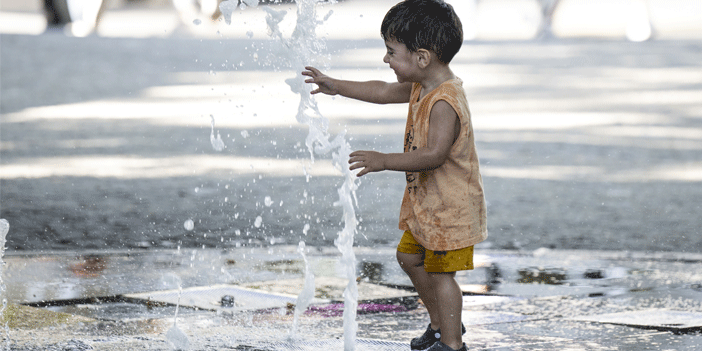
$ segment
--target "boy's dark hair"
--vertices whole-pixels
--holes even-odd
[[[462,24],[451,5],[446,3],[442,0],[406,0],[397,4],[390,9],[383,20],[381,27],[381,35],[384,40],[394,40],[405,45],[412,53],[420,49],[426,49],[434,52],[442,63],[449,63],[460,49],[463,42],[463,35]]]

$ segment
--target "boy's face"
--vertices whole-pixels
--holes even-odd
[[[398,82],[402,83],[407,82],[418,82],[417,75],[419,73],[418,60],[416,53],[410,52],[404,44],[400,43],[392,39],[384,42],[387,50],[383,60],[384,62],[389,64],[390,68],[395,72]]]

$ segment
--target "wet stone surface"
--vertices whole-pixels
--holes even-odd
[[[669,325],[683,316],[687,325],[702,325],[702,293],[689,281],[698,281],[701,262],[696,255],[673,255],[615,254],[611,252],[541,250],[534,252],[487,251],[476,255],[477,267],[500,267],[501,275],[499,284],[488,284],[491,278],[486,269],[465,273],[458,278],[467,287],[483,286],[482,294],[472,293],[464,297],[463,321],[469,330],[464,339],[473,349],[506,350],[524,349],[543,350],[559,349],[616,350],[624,348],[659,350],[695,350],[702,345],[702,335],[694,328],[681,329],[661,328],[654,311]],[[62,349],[74,344],[101,350],[170,350],[167,332],[175,324],[186,335],[193,350],[256,349],[260,350],[325,349],[318,342],[336,342],[343,339],[344,327],[340,311],[344,306],[319,300],[301,316],[295,342],[288,339],[293,321],[293,305],[262,310],[194,310],[181,305],[176,323],[173,304],[151,306],[148,312],[133,310],[127,314],[109,313],[117,304],[63,304],[62,311],[81,315],[74,308],[87,308],[94,319],[34,328],[13,328],[10,341],[15,350]],[[274,263],[260,265],[260,276],[266,270],[273,279],[266,281],[250,280],[246,274],[228,283],[260,289],[264,293],[272,288],[275,281],[281,281],[280,291],[291,291],[302,284],[300,269],[288,269],[297,265],[294,247],[279,247],[278,251],[242,249],[227,253],[203,250],[194,255],[205,259],[188,261],[187,269],[202,277],[198,280],[182,279],[183,284],[196,289],[209,279],[207,272],[244,265],[240,269],[249,270],[242,260],[244,254]],[[386,341],[385,349],[394,350],[423,332],[429,320],[422,303],[405,304],[385,299],[376,299],[359,305],[357,338]],[[110,260],[98,274],[107,274],[112,270],[128,281],[143,274],[141,262],[163,261],[148,279],[171,281],[181,268],[165,262],[180,259],[174,252],[131,255],[131,260]],[[328,268],[338,257],[333,248],[308,248],[308,257],[318,278],[317,295],[339,294],[338,289],[329,290],[330,282],[336,281],[336,271]],[[377,248],[371,252],[358,247],[359,270],[365,259],[381,269],[384,295],[393,294],[391,287],[403,282],[394,277],[393,248]],[[536,282],[518,282],[520,269],[539,267],[543,261],[564,263],[557,271],[567,272],[562,284],[556,285]],[[75,274],[66,263],[75,260],[70,255],[11,257],[10,271],[33,264],[35,268],[57,266]],[[601,279],[583,278],[589,267],[615,267]],[[89,294],[90,281],[96,277],[78,276],[73,290]],[[641,325],[621,324],[621,317],[637,318]],[[53,279],[41,277],[50,286],[57,280],[66,280],[59,274],[53,274]],[[152,285],[154,293],[164,290],[157,285],[141,284],[142,289]],[[588,289],[596,289],[603,294],[587,294]],[[397,290],[397,296],[406,296],[407,290]],[[222,297],[217,295],[211,302],[219,304]],[[130,286],[124,285],[122,294],[126,294]],[[550,286],[559,289],[544,293]]]

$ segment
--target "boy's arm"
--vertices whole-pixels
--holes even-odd
[[[440,100],[431,108],[427,146],[419,148],[410,152],[385,154],[373,151],[356,151],[350,154],[350,170],[363,168],[356,176],[362,176],[370,172],[376,172],[386,170],[413,172],[431,170],[443,165],[447,158],[454,142],[460,130],[460,120],[456,112],[446,101]]]
[[[409,102],[412,87],[411,83],[389,83],[381,81],[371,81],[361,82],[342,80],[332,78],[325,75],[315,68],[308,66],[301,74],[310,77],[304,82],[317,84],[318,88],[311,91],[311,94],[323,93],[329,95],[339,95],[367,102],[382,104],[393,103],[405,103]]]

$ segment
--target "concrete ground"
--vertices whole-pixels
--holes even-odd
[[[324,154],[312,165],[304,141],[307,130],[294,119],[300,97],[291,92],[284,80],[301,76],[286,67],[289,58],[260,27],[258,9],[246,9],[228,29],[252,31],[251,39],[207,38],[198,34],[206,25],[166,37],[68,37],[56,32],[37,36],[2,34],[2,70],[0,176],[2,199],[0,215],[11,223],[8,250],[50,250],[200,247],[220,248],[281,243],[295,245],[301,239],[314,246],[334,245],[342,210],[333,206],[341,180]],[[483,247],[498,249],[594,249],[702,252],[700,204],[702,174],[701,81],[702,44],[695,40],[654,40],[637,44],[620,39],[561,39],[538,41],[467,41],[452,66],[463,80],[470,101],[488,204],[490,237]],[[373,106],[340,98],[317,97],[320,110],[329,119],[331,136],[347,129],[347,139],[354,149],[400,150],[405,113],[402,105]],[[390,245],[397,241],[396,220],[403,175],[388,173],[365,176],[358,191],[360,225],[356,241],[359,246]],[[315,64],[330,67],[327,73],[348,79],[395,79],[382,62],[383,45],[373,32],[373,39],[348,40],[331,34],[326,43],[330,56],[315,57]],[[333,5],[340,19],[325,25],[346,27],[357,12],[382,13],[379,5],[351,1]],[[219,135],[225,148],[220,153],[213,148],[210,139]],[[191,232],[183,228],[188,219],[195,223]],[[162,9],[160,15],[174,14]]]

